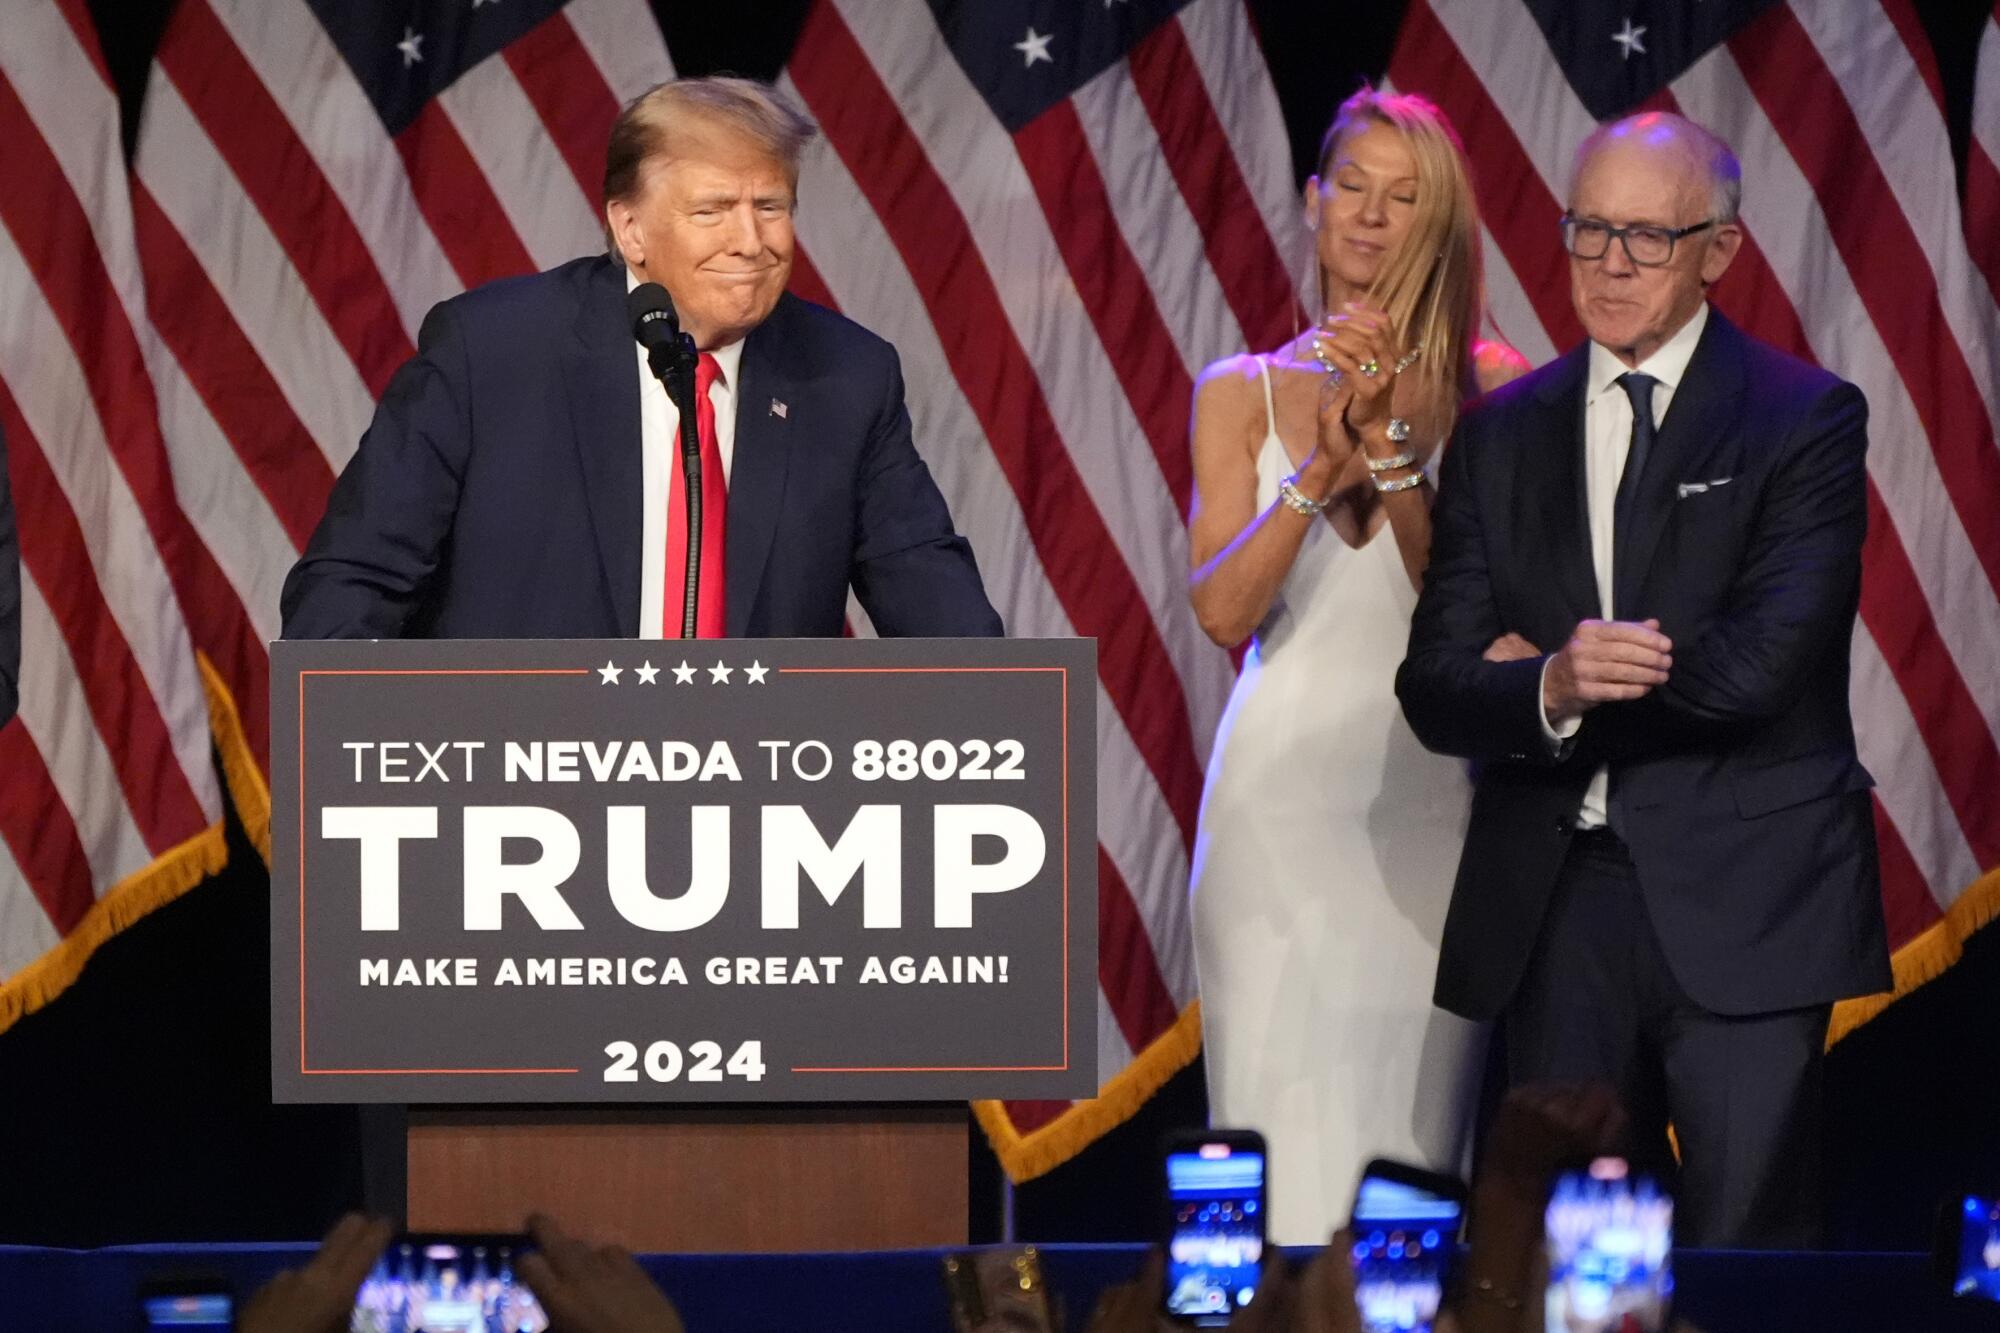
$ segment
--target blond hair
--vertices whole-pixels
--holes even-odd
[[[1417,186],[1414,215],[1408,233],[1371,285],[1368,301],[1386,312],[1405,348],[1423,347],[1423,353],[1406,373],[1418,378],[1420,409],[1430,430],[1440,434],[1450,431],[1462,401],[1477,391],[1472,357],[1484,309],[1483,273],[1477,207],[1464,146],[1443,112],[1430,100],[1412,93],[1387,93],[1365,86],[1341,104],[1322,142],[1317,169],[1323,177],[1345,141],[1373,125],[1386,125],[1401,134],[1415,162]],[[1317,280],[1322,307],[1327,300],[1327,276],[1322,265]]]
[[[705,129],[732,132],[757,144],[781,164],[790,183],[796,188],[802,151],[817,131],[811,121],[768,84],[732,75],[670,80],[650,88],[626,104],[612,126],[607,152],[601,204],[633,201],[640,191],[645,164],[656,159],[670,159],[687,150],[689,140]],[[607,228],[607,240],[617,247]]]

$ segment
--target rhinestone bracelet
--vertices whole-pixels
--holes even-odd
[[[1424,472],[1418,471],[1404,478],[1396,479],[1373,478],[1374,487],[1380,494],[1391,494],[1411,489],[1423,484],[1426,479]]]
[[[1297,473],[1280,480],[1279,489],[1280,497],[1285,505],[1295,512],[1309,517],[1320,514],[1326,508],[1327,500],[1314,501],[1305,495],[1296,485]]]

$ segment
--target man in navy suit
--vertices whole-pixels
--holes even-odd
[[[1003,632],[965,542],[914,445],[894,348],[843,317],[788,294],[799,155],[813,127],[766,85],[717,77],[665,83],[625,108],[611,134],[604,195],[611,254],[480,288],[436,306],[423,323],[417,356],[397,372],[282,595],[285,637],[676,637],[682,625],[685,514],[675,405],[646,367],[625,307],[628,290],[646,281],[662,284],[701,354],[696,400],[703,459],[699,626],[702,636],[838,636],[850,585],[884,636],[993,636]]]
[[[1444,457],[1430,564],[1397,689],[1413,728],[1429,748],[1479,761],[1473,810],[1441,949],[1437,1003],[1472,1018],[1501,1019],[1511,1081],[1611,1080],[1633,1113],[1636,1152],[1665,1164],[1668,1123],[1681,1149],[1679,1238],[1696,1246],[1800,1246],[1816,1239],[1821,1057],[1831,1003],[1890,986],[1866,771],[1858,763],[1848,701],[1849,645],[1857,608],[1866,507],[1866,404],[1854,386],[1746,337],[1705,301],[1740,247],[1738,163],[1716,136],[1678,117],[1645,114],[1598,130],[1580,150],[1564,230],[1575,310],[1591,341],[1468,411]]]

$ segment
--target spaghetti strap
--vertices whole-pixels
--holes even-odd
[[[1277,436],[1274,397],[1269,362],[1266,356],[1259,353],[1256,357],[1260,371],[1267,424],[1266,439]]]

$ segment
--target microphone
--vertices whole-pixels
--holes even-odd
[[[647,282],[627,293],[626,310],[636,341],[646,350],[648,363],[679,411],[679,435],[686,517],[683,594],[680,623],[682,639],[696,637],[702,522],[702,468],[695,402],[697,351],[693,339],[682,331],[669,292],[659,283]]]
[[[640,285],[627,294],[626,311],[635,339],[646,349],[649,363],[655,374],[665,382],[670,394],[679,406],[680,396],[675,391],[672,372],[680,368],[680,362],[691,366],[696,356],[691,345],[683,348],[683,341],[691,342],[681,331],[678,316],[669,293],[660,283],[649,282]]]

